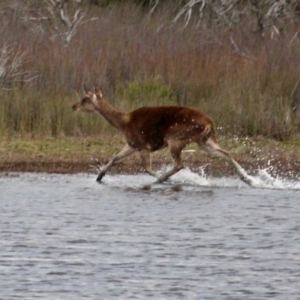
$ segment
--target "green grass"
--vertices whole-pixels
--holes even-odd
[[[19,51],[26,53],[26,59],[21,65],[24,70],[38,76],[28,83],[1,78],[0,101],[0,139],[13,136],[30,137],[95,137],[105,134],[114,135],[115,131],[98,115],[86,115],[72,112],[71,106],[81,98],[82,83],[86,83],[91,86],[95,83],[100,84],[103,93],[116,108],[124,110],[130,110],[143,106],[174,104],[180,104],[197,107],[208,113],[215,121],[220,133],[224,135],[244,137],[262,136],[279,140],[285,140],[300,133],[300,119],[299,110],[293,111],[295,104],[299,103],[297,96],[300,92],[299,79],[299,68],[295,62],[300,60],[298,29],[294,22],[288,22],[280,37],[272,40],[268,35],[263,39],[257,37],[247,26],[251,27],[251,22],[245,24],[245,28],[236,28],[230,33],[220,28],[214,28],[213,35],[210,29],[191,27],[184,29],[178,24],[162,27],[170,18],[170,11],[165,7],[149,21],[149,15],[135,5],[128,2],[123,4],[113,4],[106,7],[96,6],[86,12],[86,19],[94,19],[79,26],[69,46],[64,48],[58,37],[54,37],[50,27],[44,26],[42,31],[16,17],[18,12],[8,8],[2,16],[4,24],[0,38],[0,51],[10,40],[12,56]],[[254,59],[248,59],[236,52],[229,42],[229,33],[241,49],[246,49]],[[297,36],[291,45],[289,42],[292,36]]]
[[[32,138],[24,137],[12,137],[1,139],[0,144],[0,172],[16,171],[21,172],[28,171],[58,173],[91,172],[95,172],[95,168],[108,162],[112,155],[120,150],[124,144],[123,138],[119,135],[104,134],[99,136],[79,137],[36,137]],[[285,177],[287,176],[299,180],[300,162],[300,140],[299,136],[294,136],[282,142],[277,141],[261,137],[251,138],[242,138],[236,137],[220,136],[218,140],[221,147],[230,151],[234,158],[249,172],[255,174],[257,169],[267,168],[275,176],[280,175]],[[206,166],[208,174],[213,174],[216,176],[224,176],[224,174],[234,174],[232,167],[225,161],[219,158],[207,154],[200,150],[195,144],[191,144],[186,148],[197,150],[192,152],[183,152],[182,157],[184,165],[198,172],[200,166]],[[118,172],[133,173],[142,171],[141,166],[141,162],[138,154],[134,154],[131,158],[127,159],[113,167],[111,172]],[[156,170],[165,164],[171,164],[172,161],[167,149],[152,154],[152,158],[154,169]]]
[[[43,138],[41,137],[37,138],[17,137],[5,139],[2,139],[0,145],[0,153],[2,154],[26,157],[38,157],[67,158],[72,156],[77,157],[83,157],[96,155],[104,157],[108,157],[120,149],[120,148],[124,143],[120,136],[111,137],[113,136],[104,135],[106,136],[79,138],[70,137],[62,138]]]

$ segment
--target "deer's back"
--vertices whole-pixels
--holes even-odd
[[[201,111],[195,108],[180,106],[159,106],[157,107],[146,107],[140,108],[130,113],[130,120],[125,131],[125,135],[128,143],[133,147],[138,149],[142,149],[146,147],[152,151],[158,150],[166,146],[167,140],[174,139],[192,142],[197,140],[210,125],[211,130],[214,130],[214,125],[211,118]]]

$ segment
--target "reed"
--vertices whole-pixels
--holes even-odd
[[[275,39],[257,37],[247,24],[247,19],[243,28],[237,28],[228,34],[223,28],[199,29],[191,24],[184,29],[180,23],[169,26],[170,12],[166,7],[150,17],[145,10],[129,2],[122,4],[112,4],[106,7],[94,7],[86,8],[85,22],[78,29],[67,48],[46,26],[41,31],[39,25],[19,18],[20,11],[9,9],[6,14],[0,14],[3,26],[0,38],[0,50],[9,45],[12,58],[17,53],[24,54],[20,69],[30,80],[8,79],[0,74],[0,136],[18,135],[31,136],[75,136],[100,135],[114,132],[99,116],[74,114],[71,110],[71,105],[81,97],[82,84],[86,83],[92,86],[97,82],[102,88],[104,94],[114,106],[127,110],[143,105],[156,105],[170,102],[197,107],[208,113],[216,122],[221,134],[245,136],[261,135],[278,139],[285,139],[292,134],[299,133],[300,125],[300,86],[299,82],[300,40],[296,34],[299,30],[299,26],[296,22],[288,24],[284,34]],[[233,48],[231,37],[238,48]]]

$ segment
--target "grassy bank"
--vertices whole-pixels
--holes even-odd
[[[71,137],[49,138],[16,138],[2,139],[0,143],[0,173],[13,171],[18,172],[28,171],[32,172],[46,172],[65,173],[88,172],[95,173],[99,167],[108,162],[109,158],[122,147],[124,143],[122,138],[118,135],[104,135],[96,137],[75,138]],[[294,178],[299,180],[300,168],[300,141],[299,137],[290,138],[284,142],[266,139],[262,137],[256,138],[235,138],[221,137],[219,140],[220,145],[231,152],[234,157],[238,160],[247,171],[254,174],[258,169],[267,168],[274,176],[279,175],[286,177]],[[235,171],[230,164],[220,158],[212,157],[200,150],[194,145],[190,145],[187,150],[197,150],[194,152],[184,151],[182,155],[185,166],[195,171],[199,171],[201,167],[205,166],[206,175],[221,176],[235,174]],[[133,173],[142,171],[138,154],[119,163],[111,169],[111,173]],[[153,166],[155,170],[172,163],[170,156],[166,149],[153,154]]]

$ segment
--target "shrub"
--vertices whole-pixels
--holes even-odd
[[[174,105],[176,102],[176,95],[174,91],[160,79],[150,79],[148,80],[137,80],[128,82],[124,85],[117,88],[117,94],[121,96],[127,103],[129,108],[133,109],[144,106],[167,105]]]

